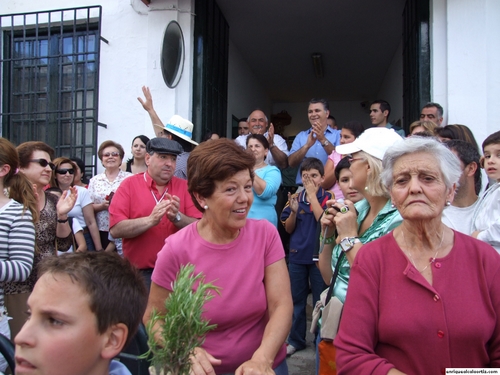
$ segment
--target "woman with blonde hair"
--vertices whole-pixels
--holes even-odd
[[[419,120],[421,121],[416,121],[411,124],[409,130],[409,135],[407,136],[411,136],[417,133],[427,133],[430,135],[434,135],[435,133],[435,129],[438,127],[434,122],[425,120]]]

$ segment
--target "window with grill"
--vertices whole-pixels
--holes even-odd
[[[101,7],[88,7],[22,14],[0,15],[0,26],[2,31],[1,44],[1,70],[3,85],[1,123],[2,136],[7,138],[16,144],[32,140],[37,140],[45,142],[54,148],[57,156],[77,156],[84,160],[87,167],[95,173],[96,157],[98,94],[99,50]]]

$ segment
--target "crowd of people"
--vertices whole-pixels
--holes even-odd
[[[338,374],[429,374],[453,367],[500,367],[500,131],[485,138],[481,150],[468,126],[443,123],[443,109],[438,103],[427,103],[418,120],[410,124],[407,138],[402,128],[389,122],[391,107],[385,100],[375,100],[370,107],[371,128],[351,120],[339,129],[325,99],[311,99],[308,109],[309,128],[297,134],[290,147],[258,108],[238,123],[238,137],[233,141],[209,132],[201,144],[193,141],[193,123],[175,114],[165,125],[155,111],[151,93],[146,86],[139,101],[149,115],[156,137],[151,139],[141,134],[131,140],[131,158],[126,161],[123,146],[109,139],[101,144],[97,153],[105,171],[92,177],[86,185],[84,163],[77,158],[55,157],[54,150],[44,142],[32,141],[15,146],[0,137],[0,284],[0,333],[16,340],[18,374],[27,374],[34,368],[44,369],[41,373],[98,373],[127,374],[127,370],[113,359],[134,334],[141,319],[147,324],[153,311],[166,313],[164,301],[170,296],[176,276],[183,265],[191,264],[220,290],[204,307],[204,317],[216,326],[191,356],[192,374],[288,374],[286,358],[305,348],[307,323],[306,306],[309,292],[314,306],[331,283],[333,295],[344,304],[339,331],[330,350],[336,352]],[[85,336],[88,352],[78,353],[77,337]],[[297,191],[282,189],[286,180],[292,180]],[[74,327],[61,333],[52,325]],[[318,332],[312,345],[318,345],[323,339]],[[287,240],[277,232],[280,227],[288,234]],[[0,361],[0,371],[5,371],[6,363]],[[47,323],[54,332],[41,329]],[[49,348],[61,346],[54,354]]]

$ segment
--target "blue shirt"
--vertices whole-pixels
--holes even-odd
[[[400,128],[395,126],[390,123],[387,123],[385,127],[389,129],[392,129],[397,133],[404,139],[405,137],[405,133],[404,129]]]
[[[253,189],[254,199],[247,218],[258,219],[265,219],[272,223],[276,228],[277,224],[277,215],[275,207],[277,199],[277,192],[281,183],[281,171],[275,166],[268,165],[255,171],[255,174],[261,178],[266,182],[266,186],[264,190],[261,194],[257,194]]]
[[[125,365],[118,361],[114,360],[113,359],[110,363],[109,370],[109,375],[131,375],[131,373]]]
[[[310,157],[314,157],[320,160],[325,165],[328,158],[328,155],[324,148],[318,140],[316,140],[312,147],[306,152],[305,158]],[[313,128],[300,132],[295,138],[293,142],[292,147],[290,151],[290,155],[297,151],[307,143],[308,137]],[[332,145],[337,146],[340,144],[340,131],[334,129],[328,126],[325,131],[325,137]],[[302,186],[300,167],[296,177],[296,183]]]
[[[317,222],[310,204],[306,199],[306,191],[302,190],[299,194],[298,198],[299,204],[298,210],[296,216],[296,223],[294,231],[290,234],[290,244],[289,263],[300,264],[314,264],[313,260],[314,248],[316,244],[316,240],[315,236],[317,229]],[[332,198],[332,193],[320,187],[316,195],[319,203],[323,209],[326,209],[326,202]],[[291,211],[288,201],[281,215],[281,220],[283,225],[290,215]]]

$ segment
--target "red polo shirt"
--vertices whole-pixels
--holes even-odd
[[[110,228],[122,220],[139,218],[149,216],[157,203],[161,200],[162,196],[157,190],[155,181],[146,172],[129,177],[124,180],[116,191],[109,209],[110,219]],[[165,239],[172,234],[178,231],[174,224],[165,215],[158,224],[135,238],[123,238],[123,253],[138,269],[154,268],[158,252],[163,248]],[[173,176],[167,185],[168,194],[178,196],[180,200],[180,212],[189,217],[201,218],[201,212],[196,209],[188,192],[186,181]]]

